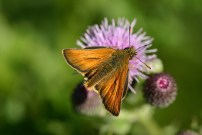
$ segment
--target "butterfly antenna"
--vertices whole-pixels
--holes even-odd
[[[147,44],[147,45],[140,46],[140,47],[136,49],[136,52],[140,51],[140,50],[145,48],[146,47],[150,45],[151,44]]]
[[[130,43],[130,38],[131,30],[131,26],[129,26],[129,48],[131,46]]]
[[[152,68],[149,66],[144,62],[142,60],[135,56],[135,58],[136,58],[141,62],[147,67],[150,69]]]
[[[147,67],[150,69],[152,68],[149,66],[140,59],[139,58],[135,56],[135,57]],[[131,26],[129,26],[129,48],[130,46],[130,38],[131,30]],[[150,44],[146,44],[148,45],[144,45],[136,49],[136,52],[142,48],[144,48]]]

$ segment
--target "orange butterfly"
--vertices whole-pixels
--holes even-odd
[[[123,99],[127,92],[128,86],[128,75],[129,67],[128,69],[129,62],[136,54],[136,50],[132,47],[131,47],[121,50],[111,48],[99,47],[87,47],[89,48],[81,49],[65,49],[63,50],[63,54],[68,64],[69,64],[80,73],[84,76],[85,81],[84,82],[84,86],[89,90],[93,90],[97,92],[100,96],[106,109],[112,114],[116,116],[118,116],[120,112],[121,100]]]

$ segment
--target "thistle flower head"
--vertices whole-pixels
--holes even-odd
[[[109,24],[107,19],[103,19],[105,20],[100,24],[102,25],[95,25],[88,28],[87,31],[81,39],[81,41],[77,41],[78,45],[84,48],[87,47],[95,46],[99,46],[108,47],[116,49],[123,49],[128,48],[132,46],[137,50],[137,55],[132,58],[134,59],[130,60],[129,69],[129,81],[131,85],[133,79],[137,79],[137,77],[141,77],[143,78],[147,77],[141,72],[144,72],[144,68],[142,67],[146,66],[140,61],[146,62],[147,61],[156,56],[154,55],[146,55],[146,53],[152,53],[156,51],[155,49],[151,50],[147,50],[151,45],[152,40],[153,39],[148,36],[146,36],[146,33],[142,32],[141,28],[138,32],[134,33],[129,32],[129,28],[130,26],[132,30],[136,23],[136,22],[135,18],[130,24],[128,20],[127,20],[123,18],[122,19],[118,19],[118,21],[112,20],[112,24]],[[137,59],[135,58],[137,57],[142,60],[141,61]],[[129,35],[130,37],[130,42],[129,39]],[[137,49],[140,48],[141,46],[141,49]]]
[[[151,76],[146,80],[144,88],[144,95],[146,100],[151,104],[158,107],[166,107],[172,103],[175,99],[177,94],[177,90],[176,83],[174,79],[171,75],[164,73],[158,73],[160,74],[155,74]]]
[[[101,108],[102,103],[100,98],[99,98],[98,94],[93,91],[90,91],[86,89],[83,85],[84,84],[79,84],[75,89],[72,95],[72,100],[73,106],[77,113],[78,112],[82,114],[91,115],[98,114]]]

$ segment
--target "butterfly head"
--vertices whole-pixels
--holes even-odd
[[[131,47],[123,49],[126,50],[126,51],[129,56],[130,61],[137,53],[134,47]]]

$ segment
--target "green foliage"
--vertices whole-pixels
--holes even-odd
[[[63,0],[36,0],[32,1],[22,0],[1,0],[0,3],[0,134],[4,135],[17,134],[51,134],[56,135],[79,134],[108,134],[167,135],[172,135],[182,129],[186,129],[190,128],[202,133],[200,127],[202,120],[201,84],[202,76],[201,45],[202,25],[202,1],[197,0],[187,1],[178,0],[172,1],[159,1],[155,0],[143,1],[139,0],[135,1],[130,0],[126,1],[119,0],[115,1],[99,0],[95,1],[91,0],[80,0],[76,1],[72,0],[67,1]],[[76,114],[72,108],[71,99],[71,95],[73,90],[83,78],[65,64],[61,51],[65,48],[77,47],[76,40],[80,38],[88,26],[96,23],[100,23],[104,17],[111,18],[125,17],[131,20],[137,17],[137,23],[136,32],[141,26],[151,36],[154,38],[153,47],[158,49],[158,55],[164,63],[164,69],[175,77],[179,88],[177,99],[172,105],[164,109],[159,109],[151,107],[144,102],[141,91],[137,87],[137,95],[129,94],[123,104],[120,117],[114,118],[108,115],[100,116],[87,116]]]

